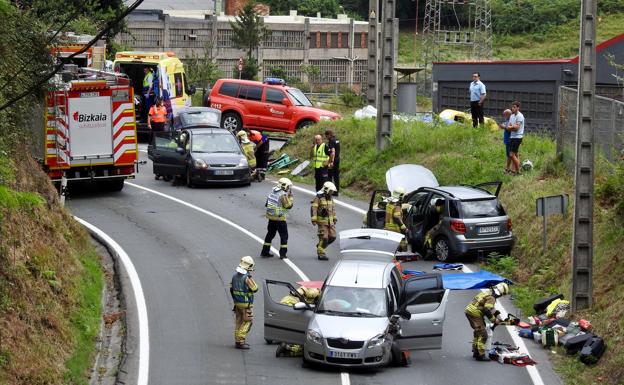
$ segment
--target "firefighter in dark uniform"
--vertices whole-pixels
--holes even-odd
[[[489,357],[487,357],[485,349],[486,343],[488,337],[484,317],[487,317],[493,324],[500,324],[504,322],[501,318],[499,310],[494,310],[497,298],[509,293],[509,287],[507,283],[499,283],[488,290],[484,292],[480,292],[474,297],[472,302],[465,308],[465,313],[470,325],[474,332],[472,346],[473,357],[478,361],[490,361]]]
[[[336,137],[332,129],[328,129],[325,131],[325,135],[328,141],[328,145],[330,152],[330,161],[328,165],[328,181],[333,182],[336,187],[337,191],[333,195],[338,197],[340,188],[340,141]]]
[[[277,232],[279,232],[280,238],[280,245],[279,254],[281,259],[287,258],[288,240],[287,216],[288,210],[293,207],[293,200],[291,188],[292,182],[287,178],[281,178],[278,182],[278,186],[274,187],[268,196],[265,204],[266,208],[266,216],[268,220],[267,232],[261,253],[261,257],[272,257],[272,254],[270,253],[271,243]]]
[[[325,249],[336,239],[336,235],[335,224],[337,221],[332,195],[336,190],[335,185],[331,182],[327,181],[323,185],[322,189],[318,191],[316,196],[311,203],[311,221],[313,225],[318,226],[318,235],[319,241],[317,245],[317,255],[319,260],[328,260]]]
[[[243,256],[231,280],[230,292],[234,303],[235,321],[234,337],[235,341],[235,347],[238,349],[249,349],[249,345],[245,341],[252,325],[253,317],[252,309],[254,300],[254,293],[258,291],[258,287],[256,283],[252,278],[250,273],[254,270],[254,262],[251,256]]]

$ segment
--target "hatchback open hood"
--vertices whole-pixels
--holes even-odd
[[[402,164],[388,169],[386,173],[386,183],[389,191],[393,192],[395,188],[400,186],[404,188],[406,193],[412,192],[421,187],[438,187],[439,183],[433,173],[428,169],[420,165],[408,164]]]
[[[400,243],[404,236],[395,232],[384,230],[368,228],[355,229],[340,231],[339,236],[341,257],[349,257],[349,254],[356,254],[359,256],[366,254],[385,256],[386,258],[393,259]]]

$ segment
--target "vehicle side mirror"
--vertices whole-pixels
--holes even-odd
[[[309,308],[309,307],[310,306],[303,302],[298,302],[293,305],[293,309],[298,310],[305,310]]]
[[[180,154],[184,154],[186,151],[181,147],[177,147],[176,150],[176,152]]]
[[[283,98],[282,100],[282,104],[286,106],[292,106],[292,102],[287,98]]]

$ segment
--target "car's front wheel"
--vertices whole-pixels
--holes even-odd
[[[448,239],[442,236],[441,236],[436,239],[434,246],[434,250],[437,258],[440,262],[447,262],[452,259],[452,255],[450,245]]]
[[[305,128],[314,124],[314,121],[309,120],[306,120],[299,122],[296,128],[297,131]]]
[[[237,113],[233,112],[226,112],[222,117],[222,127],[232,132],[236,132],[242,129],[242,119]]]

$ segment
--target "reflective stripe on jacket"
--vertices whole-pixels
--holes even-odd
[[[315,169],[325,167],[327,166],[330,158],[328,154],[326,154],[326,145],[324,142],[319,145],[315,145],[313,148],[313,165]]]
[[[258,289],[258,288],[254,281],[246,274],[242,274],[237,272],[232,276],[231,287],[231,294],[235,305],[243,305],[252,306],[254,299],[254,294]]]
[[[256,164],[256,160],[254,152],[254,145],[251,143],[243,143],[242,146],[243,151],[248,161],[249,167],[251,168],[255,168],[257,163]]]
[[[402,219],[402,214],[401,205],[400,201],[390,201],[386,203],[385,214],[385,222],[384,229],[390,231],[402,233],[407,229]]]
[[[146,74],[145,75],[143,81],[143,88],[146,89],[150,88],[151,85],[152,87],[153,76],[151,71]]]
[[[319,223],[320,224],[326,224],[333,225],[336,220],[336,216],[334,207],[334,203],[331,197],[326,199],[325,194],[318,194],[315,198],[311,203],[311,220]]]
[[[266,215],[267,219],[271,220],[280,221],[285,221],[287,216],[288,211],[293,205],[293,201],[292,197],[279,187],[274,187],[270,194],[268,195],[266,203]]]
[[[167,111],[165,106],[161,106],[159,107],[155,105],[150,108],[149,114],[151,118],[151,121],[156,122],[165,122],[166,120]]]
[[[471,303],[466,306],[465,313],[475,317],[481,317],[485,316],[493,322],[496,318],[495,313],[493,310],[496,302],[496,298],[492,295],[490,291],[485,292],[481,292],[476,295]]]

